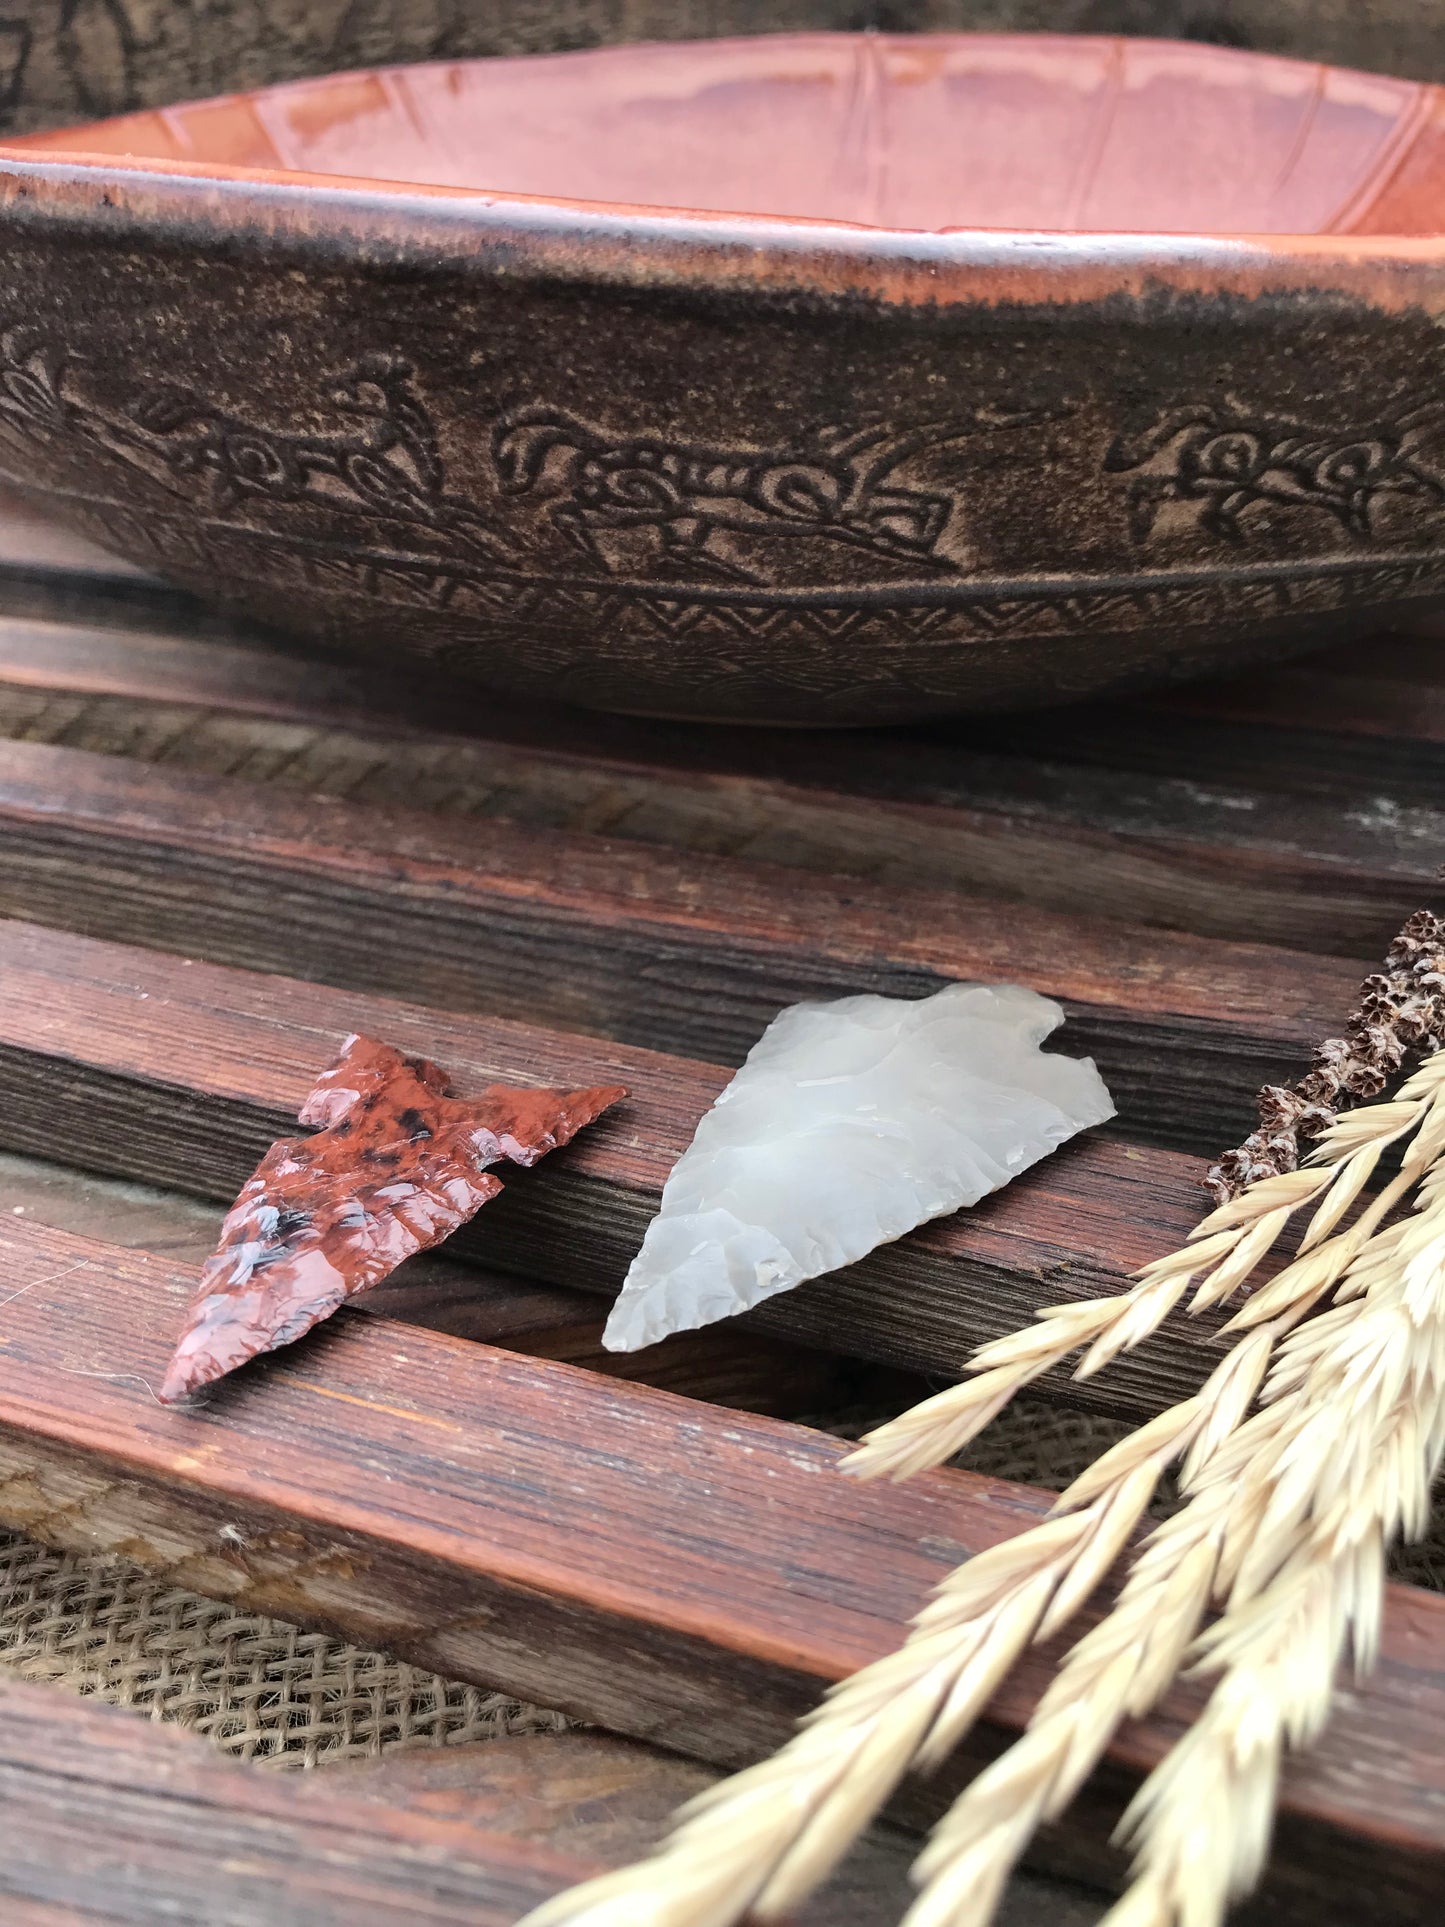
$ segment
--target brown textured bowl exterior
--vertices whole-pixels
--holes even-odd
[[[1053,700],[1277,652],[1445,601],[1445,240],[1367,235],[1253,240],[922,232],[581,206],[146,161],[93,163],[17,152],[0,161],[0,473],[90,536],[206,596],[345,650],[412,654],[499,690],[661,715],[787,723],[866,723]]]

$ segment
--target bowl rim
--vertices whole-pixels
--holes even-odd
[[[478,196],[488,200],[685,221],[722,220],[752,227],[800,226],[857,229],[882,236],[1035,233],[1105,240],[1138,237],[1154,241],[1179,239],[1264,240],[1287,244],[1349,235],[1349,229],[1273,230],[1261,238],[1246,230],[985,227],[964,225],[924,228],[806,215],[699,209],[657,202],[627,203],[585,196],[537,195],[470,184],[451,185],[299,169],[236,165],[203,159],[185,161],[50,144],[69,132],[78,135],[155,115],[221,107],[413,72],[557,62],[605,62],[640,54],[671,54],[700,48],[724,53],[764,46],[805,47],[821,42],[916,50],[969,45],[1107,49],[1116,60],[1128,52],[1186,54],[1238,69],[1286,69],[1312,77],[1316,94],[1325,75],[1394,87],[1413,97],[1384,144],[1391,171],[1409,150],[1401,131],[1415,128],[1434,106],[1445,106],[1445,83],[1431,82],[1266,50],[1158,35],[974,29],[912,32],[798,28],[775,32],[620,42],[515,55],[477,55],[412,62],[382,62],[291,78],[161,106],[143,108],[0,142],[0,155],[50,159],[102,169],[112,166],[200,175],[207,178],[283,181],[293,185],[366,190],[420,197]],[[1387,241],[1445,237],[1444,219],[1435,233],[1376,231],[1371,238]]]
[[[1072,307],[1122,299],[1138,306],[1194,295],[1296,304],[1309,297],[1337,296],[1393,312],[1422,309],[1445,317],[1445,231],[1431,234],[1238,234],[949,228],[933,230],[884,228],[820,218],[698,212],[150,158],[0,145],[0,220],[15,228],[195,249],[241,246],[281,255],[507,281],[827,300],[923,312],[985,307]]]

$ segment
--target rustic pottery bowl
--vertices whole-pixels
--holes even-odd
[[[33,137],[0,150],[0,470],[100,542],[224,603],[350,651],[408,652],[501,689],[655,714],[784,722],[865,722],[1051,700],[1290,649],[1445,599],[1445,97],[1438,88],[1213,48],[1134,40],[814,34],[359,72]]]

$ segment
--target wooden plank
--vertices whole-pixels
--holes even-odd
[[[1445,627],[1438,617],[1418,633],[1353,642],[1246,677],[1183,687],[1156,705],[1162,715],[1202,716],[1224,721],[1264,723],[1279,731],[1323,729],[1343,736],[1360,735],[1431,744],[1445,744]]]
[[[71,697],[100,704],[106,698],[130,699],[132,716],[153,705],[200,717],[209,709],[274,721],[330,723],[374,730],[381,741],[390,730],[417,737],[428,708],[422,696],[412,694],[418,720],[410,722],[401,683],[372,668],[324,661],[282,647],[274,638],[188,604],[182,609],[108,585],[87,597],[84,584],[67,575],[40,590],[0,577],[0,656],[9,717],[19,731],[32,725],[23,703],[27,693],[43,702]],[[58,713],[56,726],[63,727],[65,716],[85,713],[79,707]],[[388,716],[387,730],[378,729],[378,713]],[[444,720],[439,706],[434,707],[438,729]]]
[[[82,939],[27,924],[0,922],[0,1147],[228,1201],[273,1136],[293,1129],[297,1106],[349,1030],[364,1030],[446,1065],[464,1092],[492,1081],[626,1084],[632,1097],[535,1170],[509,1175],[504,1192],[448,1248],[507,1272],[614,1294],[640,1243],[667,1174],[728,1074],[721,1068],[495,1019],[455,1016],[409,1004]],[[1133,1268],[1179,1244],[1200,1215],[1199,1163],[1179,1155],[1086,1136],[974,1209],[931,1223],[842,1272],[782,1295],[747,1315],[747,1325],[819,1347],[924,1372],[953,1371],[978,1341],[1023,1322],[1039,1304],[1119,1289]],[[1180,1318],[1108,1372],[1067,1394],[1098,1409],[1135,1414],[1195,1389],[1215,1357],[1200,1322]]]
[[[570,1855],[414,1805],[348,1796],[331,1775],[289,1776],[223,1764],[204,1741],[53,1690],[0,1679],[0,1796],[6,1820],[0,1879],[4,1919],[120,1922],[145,1927],[166,1919],[219,1927],[391,1927],[400,1919],[431,1927],[511,1927],[524,1910],[600,1863],[595,1856]]]
[[[205,1740],[116,1708],[0,1676],[0,1791],[7,1822],[0,1886],[7,1926],[26,1905],[51,1910],[50,1918],[151,1926],[162,1919],[209,1927],[390,1927],[397,1922],[510,1927],[518,1912],[566,1883],[642,1855],[661,1836],[672,1808],[714,1783],[716,1772],[638,1744],[598,1734],[562,1733],[388,1754],[375,1761],[298,1776],[222,1762]],[[875,1827],[828,1894],[802,1910],[798,1927],[890,1927],[907,1902],[907,1867],[917,1844],[892,1828]],[[1026,1876],[1014,1886],[1002,1923],[1083,1923],[1092,1916],[1078,1891]]]
[[[328,1769],[320,1784],[350,1799],[377,1799],[390,1806],[467,1820],[469,1825],[513,1839],[530,1838],[565,1854],[593,1856],[610,1864],[636,1857],[661,1838],[675,1808],[716,1781],[716,1771],[639,1744],[592,1732],[572,1731],[389,1753],[378,1759]],[[912,1895],[906,1872],[918,1849],[917,1837],[885,1824],[872,1827],[826,1890],[801,1912],[800,1927],[894,1927]],[[1105,1895],[1024,1871],[1012,1879],[999,1911],[997,1927],[1091,1927],[1108,1901]]]
[[[51,571],[100,582],[154,580],[146,572],[59,524],[11,488],[0,488],[0,570],[7,572]]]
[[[656,1386],[712,1405],[783,1417],[811,1417],[864,1401],[892,1408],[926,1392],[922,1380],[884,1367],[870,1367],[730,1322],[703,1331],[678,1333],[641,1353],[621,1354],[601,1347],[605,1310],[595,1295],[442,1259],[434,1259],[424,1265],[413,1262],[355,1301],[358,1311],[584,1368],[611,1378]]]
[[[569,1855],[616,1862],[649,1850],[664,1833],[673,1808],[715,1783],[718,1774],[704,1765],[616,1736],[576,1729],[543,1734],[517,1735],[445,1746],[391,1747],[375,1758],[331,1763],[301,1779],[352,1801],[376,1800],[385,1806],[455,1818],[510,1839],[531,1839]],[[906,1837],[890,1835],[890,1844],[906,1845]]]
[[[344,1312],[307,1343],[250,1368],[196,1412],[156,1406],[150,1394],[196,1274],[178,1263],[7,1220],[0,1222],[0,1272],[11,1292],[0,1311],[0,1522],[57,1545],[115,1551],[206,1595],[385,1648],[454,1677],[489,1683],[719,1766],[735,1765],[775,1744],[821,1686],[890,1648],[935,1581],[960,1559],[1044,1514],[1049,1495],[946,1470],[886,1489],[831,1476],[845,1447],[820,1433],[747,1414],[719,1414],[659,1391]],[[1372,1892],[1373,1918],[1414,1920],[1445,1872],[1445,1600],[1398,1586],[1390,1591],[1379,1672],[1345,1697],[1318,1751],[1287,1768],[1277,1877],[1294,1910],[1275,1919],[1358,1921],[1337,1907],[1341,1892]],[[1116,1777],[1147,1771],[1199,1704],[1200,1685],[1186,1682],[1153,1720],[1122,1731],[1111,1756]],[[1033,1654],[999,1695],[968,1759],[979,1759],[1025,1719],[1049,1668]],[[1066,1821],[1058,1852],[1099,1870],[1100,1812],[1087,1801]]]
[[[55,1919],[143,1924],[172,1919],[199,1927],[395,1927],[396,1922],[511,1923],[504,1905],[524,1905],[574,1878],[639,1857],[661,1836],[675,1807],[715,1782],[717,1772],[631,1741],[595,1733],[569,1732],[405,1751],[300,1776],[222,1762],[203,1739],[67,1693],[0,1677],[0,1777],[8,1823],[0,1880],[6,1926],[31,1917],[13,1910],[36,1905]],[[918,1842],[895,1828],[874,1827],[827,1891],[802,1910],[797,1927],[891,1927],[908,1903],[907,1869]],[[1099,1896],[1026,1873],[1011,1883],[998,1927],[1085,1927],[1099,1912]]]
[[[605,1309],[593,1295],[426,1253],[409,1260],[388,1279],[353,1301],[358,1310],[667,1389],[677,1394],[777,1416],[810,1417],[866,1401],[877,1410],[898,1408],[923,1392],[923,1381],[815,1351],[728,1322],[699,1332],[679,1333],[642,1353],[620,1354],[601,1348]],[[221,1210],[191,1198],[0,1153],[0,1214],[200,1265],[215,1246]]]
[[[1165,715],[1146,701],[1095,706],[1037,716],[996,719],[989,740],[995,751],[1145,776],[1180,779],[1221,799],[1221,808],[1267,787],[1279,808],[1312,797],[1353,835],[1355,817],[1374,821],[1376,840],[1388,863],[1396,863],[1429,834],[1445,785],[1445,746],[1422,735],[1346,733],[1324,718],[1318,727],[1305,727],[1310,705],[1301,703],[1294,725],[1287,728],[1266,720],[1206,712],[1207,685],[1198,687],[1199,713],[1180,704]],[[966,754],[969,737],[962,722],[957,727],[959,754]],[[1429,691],[1418,691],[1422,712],[1429,707]],[[1395,699],[1403,707],[1411,698],[1397,689]],[[1333,835],[1328,812],[1320,826]]]
[[[607,839],[299,798],[255,785],[34,745],[0,742],[0,911],[82,932],[320,980],[347,989],[411,995],[447,1007],[525,1018],[736,1065],[780,1008],[801,998],[871,991],[917,997],[958,979],[1016,980],[1062,1000],[1070,1021],[1068,1048],[1095,1055],[1120,1108],[1120,1127],[1137,1139],[1196,1150],[1238,1140],[1251,1126],[1255,1091],[1298,1074],[1319,1039],[1338,1030],[1357,997],[1359,966],[964,899],[951,892],[904,891]]]
[[[1255,771],[1234,765],[1227,779],[1186,731],[1171,742],[1169,720],[1148,711],[1134,738],[1152,743],[1152,766],[1138,771],[1089,761],[1086,729],[1068,716],[861,733],[716,730],[504,707],[466,693],[288,658],[274,650],[133,629],[85,629],[0,618],[0,729],[9,735],[232,773],[360,800],[487,814],[908,885],[974,890],[1067,912],[1353,956],[1372,955],[1429,890],[1441,814],[1423,794],[1400,816],[1386,766],[1376,768],[1369,794],[1292,792],[1264,745]]]

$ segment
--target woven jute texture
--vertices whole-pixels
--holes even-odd
[[[433,1747],[512,1734],[554,1730],[566,1723],[559,1717],[499,1694],[455,1683],[386,1656],[264,1618],[252,1617],[157,1581],[132,1564],[50,1552],[19,1536],[0,1538],[0,1664],[25,1678],[52,1682],[205,1734],[226,1754],[287,1766],[307,1766],[379,1754],[394,1747]]]
[[[239,1616],[230,1607],[178,1590],[125,1562],[52,1553],[19,1536],[0,1537],[0,1664],[29,1679],[49,1681],[205,1734],[227,1754],[293,1768],[374,1755],[399,1747],[436,1747],[513,1733],[555,1730],[565,1724],[561,1716],[501,1695],[458,1684],[390,1658],[268,1619]],[[1125,1431],[1124,1425],[1035,1401],[1017,1401],[959,1461],[980,1472],[1058,1489]],[[1400,1552],[1394,1566],[1399,1577],[1445,1590],[1445,1517],[1437,1515],[1430,1539]],[[831,1423],[829,1430],[854,1435],[880,1416],[874,1411]]]

